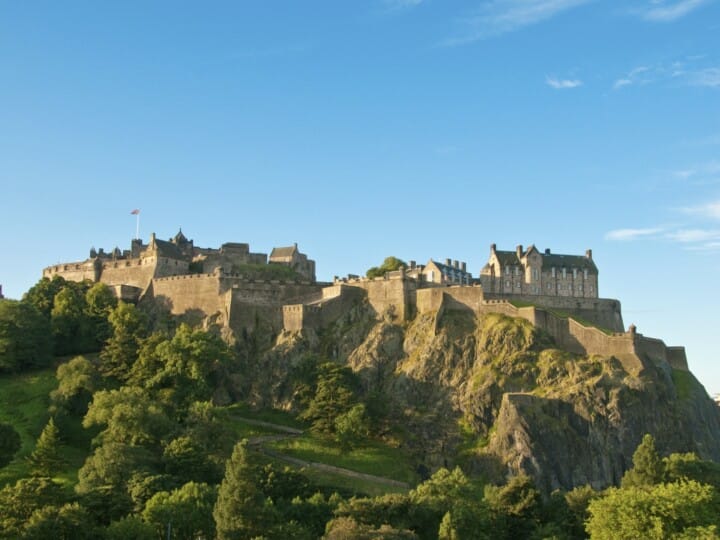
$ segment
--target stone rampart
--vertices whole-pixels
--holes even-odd
[[[366,291],[368,301],[371,306],[378,314],[382,314],[390,310],[394,311],[395,316],[401,321],[408,320],[412,315],[416,307],[416,300],[417,282],[412,279],[407,279],[403,271],[387,273],[386,276],[372,279],[360,278],[354,279],[336,280],[335,285],[340,284],[361,289]]]
[[[323,288],[321,299],[310,304],[296,304],[283,306],[283,326],[285,330],[297,331],[306,328],[322,328],[328,326],[336,321],[358,301],[366,296],[364,289],[343,285],[335,285]]]
[[[87,280],[94,282],[98,281],[98,272],[92,261],[83,261],[81,262],[65,263],[47,267],[43,271],[43,277],[50,279],[57,275],[68,281],[72,281],[81,282]]]
[[[560,296],[501,294],[490,293],[486,291],[484,297],[488,300],[504,300],[535,305],[549,310],[553,310],[582,319],[613,332],[620,332],[624,330],[620,301],[613,299],[568,297]]]
[[[201,315],[208,316],[221,312],[225,317],[229,316],[225,311],[225,300],[220,290],[218,276],[214,274],[191,274],[185,275],[157,278],[152,281],[152,296],[170,309],[171,313],[178,315],[184,314],[189,311],[199,311]]]

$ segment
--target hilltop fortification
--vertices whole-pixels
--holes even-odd
[[[589,249],[584,256],[553,254],[549,249],[541,252],[532,245],[524,251],[521,245],[514,251],[500,251],[492,244],[488,262],[481,271],[479,279],[474,279],[464,263],[449,259],[443,264],[432,259],[424,266],[411,261],[409,266],[372,280],[352,275],[345,278],[335,278],[332,283],[317,283],[315,276],[315,262],[299,251],[297,245],[274,248],[269,257],[263,253],[251,253],[248,243],[225,243],[218,249],[198,247],[180,231],[172,238],[165,242],[152,234],[147,245],[134,239],[129,250],[90,251],[90,257],[84,261],[54,265],[43,270],[44,278],[59,275],[68,280],[102,282],[113,288],[118,297],[130,301],[155,300],[177,315],[191,314],[197,319],[208,319],[235,332],[253,331],[261,323],[275,335],[280,332],[318,331],[334,323],[359,302],[367,303],[378,318],[384,317],[400,323],[429,312],[499,313],[525,319],[550,334],[563,349],[581,354],[614,355],[635,371],[649,361],[666,364],[678,369],[688,369],[683,347],[667,347],[662,341],[642,336],[633,326],[625,332],[619,300],[599,298],[598,269]]]

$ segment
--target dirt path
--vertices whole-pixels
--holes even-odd
[[[265,447],[265,444],[302,435],[302,430],[268,422],[256,420],[238,416],[233,416],[238,420],[253,425],[282,432],[285,434],[255,436],[248,439],[248,444],[267,456],[301,467],[307,467],[321,471],[390,486],[410,488],[408,483],[395,480],[385,477],[362,473],[348,469],[317,462],[313,462],[295,458]]]

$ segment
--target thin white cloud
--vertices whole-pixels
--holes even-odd
[[[640,11],[641,16],[646,20],[656,22],[672,22],[687,15],[691,12],[705,4],[709,3],[712,0],[682,0],[671,2],[667,2],[663,0],[652,0],[647,6]]]
[[[715,88],[720,88],[720,67],[712,67],[690,73],[688,80],[690,85],[697,86],[701,86]]]
[[[553,77],[546,77],[546,84],[551,87],[555,89],[572,89],[577,87],[582,86],[583,82],[581,80],[573,79],[557,79]]]
[[[650,76],[651,68],[644,66],[640,66],[633,69],[621,78],[616,80],[613,86],[614,89],[618,89],[627,86],[637,84],[645,84],[651,81],[652,77]]]
[[[618,229],[610,231],[605,235],[605,240],[626,241],[635,240],[641,238],[653,237],[663,232],[663,229],[658,227],[654,227],[652,228],[632,228]]]
[[[666,234],[666,238],[673,241],[683,243],[706,243],[710,241],[720,241],[720,230],[714,229],[681,229]]]
[[[463,21],[469,28],[465,33],[445,41],[442,45],[449,46],[462,45],[510,32],[547,20],[565,11],[590,2],[594,0],[492,0],[484,3],[478,14],[467,18]]]
[[[425,0],[383,0],[386,5],[391,8],[397,9],[410,8],[415,7],[421,4]]]
[[[686,207],[681,210],[687,214],[696,216],[714,219],[720,219],[720,200],[692,207]]]

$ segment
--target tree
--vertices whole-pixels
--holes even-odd
[[[80,417],[85,415],[94,392],[100,388],[102,384],[101,378],[95,366],[83,356],[78,356],[66,363],[59,365],[56,374],[58,382],[58,387],[50,393],[51,406],[50,413],[66,413]]]
[[[53,344],[49,321],[31,304],[14,300],[0,299],[0,373],[15,372],[49,365],[52,360],[52,352]]]
[[[117,306],[117,300],[112,290],[104,283],[98,282],[91,286],[87,291],[85,295],[85,300],[89,343],[94,350],[100,350],[105,343],[110,338],[113,329],[109,321],[109,317],[112,312]]]
[[[398,270],[402,267],[407,267],[406,262],[400,259],[393,256],[388,256],[390,257],[385,258],[382,264],[378,267],[372,267],[366,271],[366,277],[371,278],[380,277],[384,276],[385,273]]]
[[[217,501],[214,508],[213,515],[215,520],[218,540],[239,540],[261,535],[274,523],[271,507],[267,505],[262,493],[257,486],[257,469],[250,461],[247,448],[247,441],[242,441],[236,445],[231,456],[226,465],[226,470],[224,478],[219,487]]]
[[[51,280],[45,277],[40,280],[24,294],[22,302],[34,306],[45,318],[49,322],[56,294],[69,283],[59,275],[55,275]]]
[[[319,374],[314,397],[310,402],[306,410],[301,413],[300,418],[312,422],[312,430],[321,433],[333,433],[335,429],[335,419],[349,411],[358,401],[357,394],[359,387],[357,376],[348,368],[332,363],[326,363],[319,366]]]
[[[602,496],[591,501],[589,505],[589,517],[585,528],[593,540],[656,539],[683,537],[689,538],[703,529],[707,530],[712,527],[720,525],[720,510],[717,497],[712,486],[701,484],[695,481],[680,481],[671,483],[639,486],[625,486],[621,488],[610,488]]]
[[[363,404],[356,404],[349,411],[336,417],[334,422],[335,436],[336,440],[340,445],[342,452],[350,451],[363,441],[369,435],[369,422]]]
[[[19,434],[11,424],[0,423],[0,470],[11,462],[18,451],[21,447],[21,439]]]
[[[50,418],[42,432],[37,442],[34,450],[28,458],[32,471],[35,476],[51,476],[57,472],[62,466],[64,461],[60,455],[60,432],[56,426],[53,418]]]
[[[88,343],[88,322],[85,314],[86,304],[84,292],[77,284],[69,282],[55,295],[51,315],[51,324],[55,345],[55,354],[60,355],[87,352],[92,348]]]
[[[653,437],[649,434],[645,434],[640,444],[633,455],[633,468],[627,471],[623,477],[622,482],[623,487],[637,486],[638,487],[655,485],[663,481],[664,473],[664,468],[662,460],[655,449],[655,442]]]
[[[130,515],[111,523],[105,530],[105,540],[157,540],[156,528],[152,524],[144,522],[139,516]]]
[[[48,505],[63,505],[66,501],[66,495],[61,485],[48,478],[28,478],[19,480],[13,485],[8,485],[0,490],[0,538],[19,538],[21,535],[20,531],[27,522],[34,511]]]
[[[525,475],[512,477],[505,486],[485,486],[484,493],[484,498],[496,518],[496,527],[504,527],[508,538],[528,538],[538,523],[540,508],[540,493],[535,487],[531,478]]]
[[[198,538],[205,538],[209,539],[215,537],[215,523],[213,519],[213,508],[217,495],[216,489],[209,484],[190,482],[177,489],[170,492],[162,491],[155,494],[146,504],[143,514],[145,521],[154,525],[157,532],[161,535],[170,528],[171,535],[167,537],[179,540],[192,540]]]
[[[76,502],[66,504],[62,506],[46,506],[33,512],[24,528],[22,539],[27,540],[97,540],[101,538],[99,530],[93,523],[91,518],[86,509]]]
[[[125,381],[131,367],[137,358],[140,344],[146,333],[146,324],[145,315],[133,305],[121,301],[110,314],[108,319],[114,331],[101,353],[102,364],[100,369],[107,375],[113,376]]]

